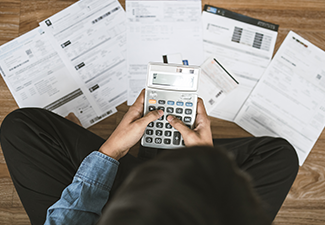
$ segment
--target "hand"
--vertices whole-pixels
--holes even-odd
[[[168,122],[177,130],[180,132],[184,140],[185,146],[189,147],[192,146],[213,146],[212,135],[210,125],[210,121],[207,114],[204,106],[202,98],[198,98],[197,107],[197,113],[195,122],[194,126],[196,127],[192,130],[185,125],[182,121],[178,119],[174,116],[170,115],[167,118]]]
[[[142,136],[148,124],[153,121],[156,120],[162,116],[164,112],[161,110],[156,111],[152,111],[143,117],[142,118],[144,107],[144,97],[145,93],[144,88],[135,102],[129,109],[118,126],[112,134],[104,144],[100,147],[99,151],[117,160],[118,160],[122,157],[128,152],[130,148],[138,142]]]

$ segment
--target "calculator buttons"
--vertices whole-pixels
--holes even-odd
[[[170,144],[171,143],[171,139],[164,139],[164,144]]]
[[[159,118],[157,119],[159,120],[163,120],[164,119],[164,115]]]
[[[162,139],[160,138],[155,138],[155,143],[157,144],[161,144],[162,143]]]
[[[175,102],[173,101],[167,101],[167,104],[170,105],[174,105]]]
[[[157,122],[156,125],[157,128],[163,128],[163,123],[161,122]]]
[[[146,132],[147,135],[152,135],[153,134],[153,130],[149,129],[147,129]]]
[[[187,107],[192,107],[193,105],[193,103],[191,102],[186,102],[185,105]]]
[[[176,102],[176,105],[179,106],[183,106],[185,104],[182,102]]]
[[[185,109],[185,114],[190,115],[188,114],[192,114],[192,109]]]
[[[160,130],[156,130],[155,134],[158,136],[162,136],[163,132]]]
[[[173,127],[168,123],[166,123],[165,126],[165,128],[170,129]]]
[[[156,108],[155,106],[149,106],[149,111],[153,111],[157,109]]]
[[[153,121],[152,123],[151,121],[148,125],[148,127],[153,127],[154,125]]]
[[[182,114],[183,113],[183,109],[181,108],[176,108],[176,113],[178,114]]]
[[[180,144],[181,136],[180,132],[176,131],[175,130],[173,137],[173,144],[175,145],[179,145]]]
[[[184,122],[191,122],[191,117],[184,117]]]
[[[157,101],[154,99],[149,99],[148,103],[149,101],[149,104],[156,104]]]
[[[172,133],[171,131],[165,131],[164,135],[167,137],[170,137]]]
[[[156,109],[160,110],[165,111],[165,107],[160,106]]]
[[[173,113],[174,112],[174,108],[170,107],[167,108],[167,113]]]
[[[180,116],[175,116],[177,119],[182,120],[182,117]]]
[[[147,143],[152,143],[153,139],[150,137],[146,137],[145,140]]]
[[[158,104],[165,104],[165,100],[158,100]]]

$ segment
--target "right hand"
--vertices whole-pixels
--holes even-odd
[[[197,113],[195,122],[194,127],[196,127],[192,130],[185,125],[182,121],[178,119],[174,116],[170,115],[167,118],[168,122],[177,130],[180,132],[184,140],[185,145],[186,147],[195,146],[213,146],[212,134],[210,126],[210,121],[207,114],[204,106],[202,98],[198,98],[197,107]]]

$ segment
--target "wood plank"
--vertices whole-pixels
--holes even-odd
[[[1,45],[17,37],[18,36],[19,26],[20,5],[20,0],[2,0],[0,3],[0,45]]]

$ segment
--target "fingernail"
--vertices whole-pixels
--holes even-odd
[[[170,123],[174,118],[174,116],[170,115],[169,116],[168,114],[167,119]]]
[[[158,110],[159,115],[162,116],[164,115],[164,112],[162,110]]]

